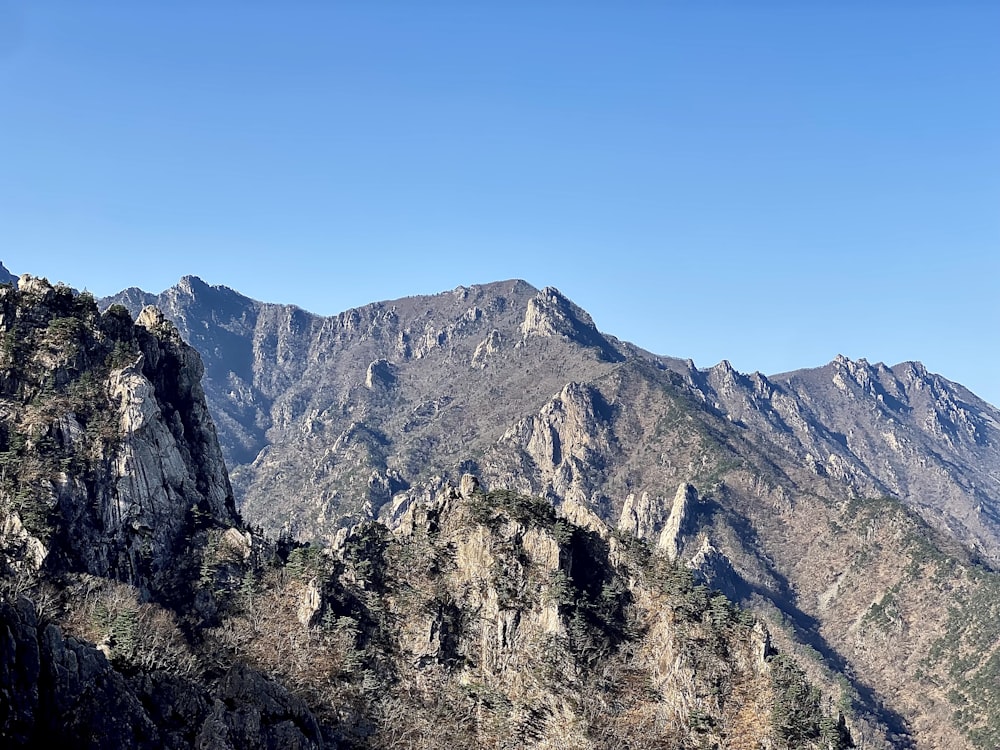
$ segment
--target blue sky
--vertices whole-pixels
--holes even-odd
[[[158,292],[189,272],[260,298],[329,314],[371,301],[514,277],[559,288],[590,312],[602,329],[659,353],[692,358],[703,367],[727,357],[738,369],[771,373],[826,363],[838,353],[890,363],[915,358],[1000,405],[1000,4],[988,2],[563,2],[283,2],[203,0],[163,3],[0,0],[0,258],[13,272],[33,272],[105,295],[131,284]]]

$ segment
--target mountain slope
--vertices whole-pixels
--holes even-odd
[[[710,370],[703,390],[732,420],[742,421],[771,442],[784,445],[817,473],[837,478],[859,495],[885,494],[899,498],[937,527],[974,548],[992,566],[1000,559],[1000,412],[959,385],[927,371],[920,363],[906,362],[892,367],[839,357],[827,366],[765,378],[758,375],[747,378]]]
[[[7,747],[39,747],[66,743],[85,748],[143,748],[321,746],[320,728],[303,702],[260,673],[233,662],[209,675],[192,643],[201,627],[219,617],[226,581],[248,563],[251,540],[236,512],[222,457],[200,385],[201,361],[154,308],[145,308],[136,324],[122,307],[100,314],[92,297],[25,275],[14,285],[0,285],[0,726],[0,743]]]
[[[292,307],[258,303],[188,277],[156,301],[192,344],[204,352],[207,375],[205,389],[219,421],[234,481],[249,517],[277,532],[290,515],[277,498],[301,498],[288,532],[311,535],[334,532],[343,518],[376,511],[397,491],[455,468],[489,447],[527,406],[537,408],[564,383],[567,371],[593,378],[624,358],[621,345],[599,334],[588,316],[552,289],[539,292],[523,282],[506,282],[371,305],[325,319]],[[128,292],[104,301],[137,305],[150,297]]]
[[[0,284],[15,284],[17,281],[17,277],[13,274],[0,262]]]

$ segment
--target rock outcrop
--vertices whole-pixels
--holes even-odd
[[[618,452],[614,436],[609,427],[611,410],[599,390],[588,384],[570,382],[543,406],[537,415],[521,420],[510,427],[498,441],[499,455],[487,468],[491,481],[507,486],[527,486],[531,491],[551,497],[555,501],[573,501],[586,506],[595,504],[600,479],[599,466]]]
[[[397,722],[388,735],[402,734],[419,747],[464,746],[493,742],[497,730],[508,744],[534,748],[565,746],[599,748],[646,741],[681,747],[722,741],[737,746],[845,747],[849,734],[826,731],[819,724],[837,726],[835,717],[822,718],[818,703],[800,706],[807,716],[801,736],[791,737],[761,716],[769,716],[780,693],[784,662],[778,663],[765,628],[749,618],[742,621],[722,596],[710,598],[682,567],[660,554],[644,561],[616,542],[606,525],[601,533],[576,524],[541,500],[506,491],[484,492],[468,474],[459,489],[447,485],[431,497],[411,502],[389,540],[371,526],[357,527],[338,549],[345,571],[326,580],[324,607],[333,609],[348,597],[345,585],[397,634],[388,639],[400,646],[399,679],[406,692],[391,690],[387,697]],[[477,719],[473,722],[458,722],[461,691]],[[805,686],[800,672],[794,690]]]
[[[669,514],[669,508],[661,495],[651,496],[647,490],[638,495],[631,493],[625,499],[617,527],[619,531],[648,541],[657,539]]]
[[[0,393],[6,490],[15,501],[4,504],[6,538],[32,545],[32,559],[39,561],[41,545],[49,549],[43,563],[50,569],[112,577],[139,587],[150,596],[183,596],[187,572],[177,561],[191,558],[191,542],[207,524],[235,526],[239,522],[221,453],[200,385],[202,370],[198,353],[182,342],[174,326],[151,307],[144,310],[136,326],[120,307],[99,317],[94,301],[30,276],[22,276],[16,289],[0,290],[0,334],[15,342],[0,364],[3,387]]]
[[[623,357],[610,341],[599,332],[589,314],[570,301],[553,287],[546,287],[528,302],[523,322],[519,328],[524,339],[533,336],[549,337],[559,336],[582,346],[595,349],[599,357],[611,361],[621,361]]]
[[[693,511],[692,506],[699,501],[697,492],[692,485],[684,483],[679,486],[674,498],[669,515],[657,540],[657,548],[667,554],[670,559],[676,560],[690,532],[690,517]]]
[[[222,601],[265,557],[237,514],[219,446],[201,387],[202,361],[157,309],[145,307],[135,324],[125,308],[113,307],[101,316],[92,297],[24,275],[15,286],[0,287],[0,535],[0,743],[7,747],[72,746],[88,748],[317,748],[337,746],[303,701],[267,675],[219,654],[211,668],[192,642],[196,633],[220,616]]]

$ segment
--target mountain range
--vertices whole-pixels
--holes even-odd
[[[684,647],[713,640],[739,662],[740,643],[792,657],[831,715],[843,714],[846,725],[825,724],[822,742],[841,744],[848,733],[859,747],[994,747],[999,742],[1000,606],[1000,410],[914,361],[892,367],[839,357],[824,367],[768,376],[738,373],[726,362],[701,370],[688,361],[653,354],[601,332],[587,313],[556,290],[513,280],[363,306],[328,318],[248,298],[231,289],[186,277],[159,295],[132,288],[100,301],[101,320],[132,321],[191,344],[204,364],[203,395],[232,484],[204,512],[217,526],[269,542],[286,564],[328,565],[309,550],[330,549],[345,573],[300,576],[298,601],[317,585],[311,617],[347,617],[371,639],[392,642],[422,665],[446,665],[443,693],[467,683],[470,629],[462,625],[488,613],[498,634],[486,683],[537,746],[560,736],[554,717],[583,715],[564,702],[568,687],[512,693],[524,672],[494,664],[561,632],[573,648],[595,648],[605,671],[638,669],[669,695],[703,696],[685,709],[683,746],[697,740],[729,747],[809,746],[765,731],[736,733],[733,691],[750,690],[752,670],[731,678],[696,732],[706,687],[694,685],[713,670],[697,648],[683,691],[671,693],[649,661],[607,661],[611,653],[653,654],[664,642],[648,639],[671,623],[655,624],[656,613],[688,606],[660,599],[643,556],[691,573],[695,589],[673,584],[671,596],[716,590],[766,626],[766,643],[733,625],[700,632]],[[198,600],[187,575],[169,584],[106,569],[103,574],[126,579],[140,597],[167,607]],[[204,620],[232,628],[247,613],[202,602]],[[494,571],[486,598],[470,598],[470,584],[482,588],[484,567]],[[401,618],[416,631],[371,624],[380,617]],[[282,670],[257,660],[253,667],[280,683]],[[364,651],[370,682],[382,679],[370,650]],[[653,709],[631,694],[618,696],[640,713]],[[423,561],[415,570],[399,563],[401,549]],[[546,707],[543,719],[522,714],[533,701]],[[209,566],[212,575],[238,577],[244,572]],[[205,540],[191,563],[205,569]],[[401,682],[418,685],[430,673],[418,671]],[[415,611],[403,591],[422,591]],[[691,610],[711,623],[711,605]],[[520,574],[496,580],[496,566]],[[604,728],[623,736],[638,725]],[[276,584],[265,592],[280,601]]]
[[[272,496],[300,498],[296,517],[309,520],[292,533],[319,536],[363,512],[375,514],[401,490],[472,468],[487,482],[512,483],[557,502],[572,497],[615,522],[629,494],[661,497],[680,481],[700,480],[717,470],[672,463],[655,468],[638,456],[661,447],[649,404],[639,407],[644,392],[658,388],[668,401],[684,400],[759,453],[779,451],[778,463],[836,484],[841,496],[893,496],[992,565],[1000,559],[1000,412],[965,389],[911,361],[890,367],[840,357],[823,367],[770,376],[738,374],[726,361],[702,371],[690,362],[652,354],[600,333],[588,315],[554,289],[537,290],[520,280],[457,289],[439,295],[376,303],[325,319],[292,306],[259,303],[224,287],[213,287],[187,276],[160,296],[130,288],[100,304],[123,304],[135,316],[147,303],[157,305],[201,353],[206,365],[205,389],[243,505],[254,519],[278,530],[268,514]],[[577,425],[565,425],[566,409],[581,409]],[[281,469],[289,461],[300,471]]]
[[[121,305],[100,312],[92,296],[26,275],[0,289],[0,736],[5,747],[166,748],[712,747],[845,748],[852,740],[843,712],[828,704],[791,656],[777,652],[762,621],[706,587],[675,557],[678,528],[667,534],[674,551],[655,549],[633,535],[617,534],[579,507],[575,523],[544,499],[506,490],[485,490],[470,473],[402,511],[391,523],[359,522],[328,548],[271,539],[247,525],[238,513],[203,392],[201,359],[158,309],[146,306],[134,320]],[[677,494],[682,505],[694,487]]]
[[[925,543],[962,567],[949,586],[974,601],[964,570],[980,571],[991,583],[1000,552],[1000,411],[965,389],[911,361],[889,366],[841,357],[822,367],[768,376],[738,373],[725,361],[705,370],[688,361],[653,354],[600,332],[589,315],[557,291],[514,280],[383,302],[322,318],[290,305],[266,304],[189,276],[158,296],[131,288],[101,303],[125,305],[134,315],[146,304],[156,304],[202,354],[206,364],[205,387],[244,515],[271,533],[333,543],[344,527],[370,517],[392,524],[410,505],[467,472],[486,485],[543,497],[572,517],[585,515],[655,544],[667,523],[678,486],[691,485],[697,494],[684,519],[678,554],[706,569],[705,578],[735,600],[783,624],[777,636],[819,653],[817,673],[847,672],[861,703],[901,738],[955,746],[954,720],[939,719],[969,699],[953,679],[919,678],[945,666],[924,663],[935,646],[956,648],[953,631],[963,625],[907,545]],[[995,673],[988,653],[962,677],[973,683]],[[966,710],[969,733],[987,719]]]

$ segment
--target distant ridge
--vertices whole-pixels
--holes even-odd
[[[462,461],[488,459],[504,479],[512,478],[496,459],[515,427],[571,382],[598,384],[620,368],[653,367],[644,378],[680,377],[694,400],[743,429],[751,442],[780,447],[816,475],[843,483],[850,494],[897,496],[994,562],[1000,561],[1000,412],[963,387],[910,362],[889,367],[839,356],[825,366],[770,376],[738,373],[726,360],[705,370],[677,358],[655,355],[601,333],[589,315],[554,288],[539,289],[517,279],[374,303],[325,318],[291,305],[264,303],[190,275],[157,296],[133,287],[100,301],[102,307],[121,303],[135,315],[146,305],[156,304],[203,357],[206,367],[206,391],[237,488],[251,515],[256,504],[288,522],[270,499],[275,494],[299,497],[304,504],[323,496],[322,524],[305,524],[311,534],[338,526],[365,506],[375,513],[396,491],[435,475],[450,475]],[[576,492],[614,521],[626,498],[592,472]],[[276,466],[324,451],[321,445],[337,445],[337,458],[302,485],[297,472]],[[569,477],[556,481],[535,472],[531,478],[515,470],[525,488],[562,497]],[[350,487],[338,479],[347,447],[369,474],[352,469]],[[674,472],[664,477],[668,484],[691,479]]]

